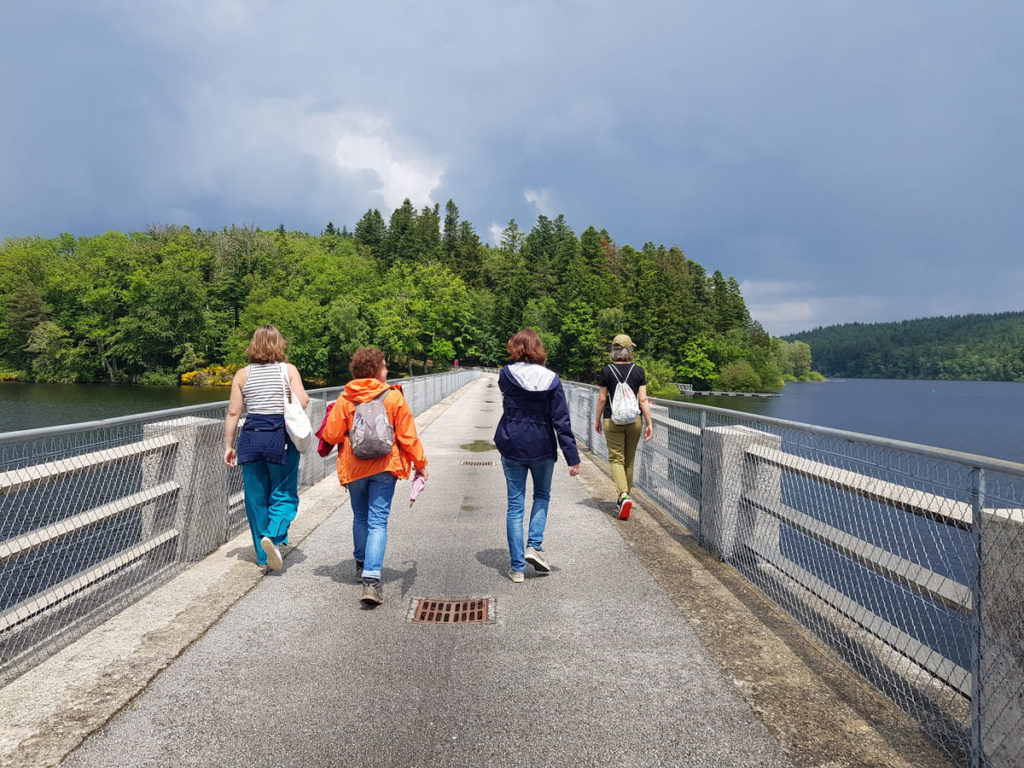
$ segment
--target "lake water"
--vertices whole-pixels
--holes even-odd
[[[0,382],[0,432],[28,429],[97,420],[120,416],[227,400],[230,387],[128,387],[97,384],[32,384],[17,382]]]
[[[1024,462],[1024,383],[855,379],[838,379],[825,382],[787,384],[780,397],[766,398],[735,397],[692,397],[693,402],[820,426],[825,426],[1020,462]],[[225,400],[229,395],[229,387],[115,387],[91,384],[55,385],[0,383],[0,432],[102,419],[117,416]]]
[[[814,425],[830,427],[1024,463],[1024,383],[861,379],[836,379],[825,382],[789,383],[778,398],[754,398],[731,396],[689,398],[694,402]]]

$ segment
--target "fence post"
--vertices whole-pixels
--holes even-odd
[[[779,436],[740,425],[704,428],[701,432],[701,486],[698,533],[701,543],[725,561],[733,561],[737,551],[753,537],[761,548],[767,545],[773,552],[778,550],[778,523],[767,515],[746,510],[740,502],[744,493],[755,492],[760,500],[776,503],[781,496],[781,473],[778,468],[766,466],[747,458],[746,452],[749,445],[760,444],[777,450],[782,443]]]
[[[973,526],[978,562],[974,594],[974,641],[972,649],[972,759],[975,766],[1021,766],[1024,762],[1024,622],[1021,607],[1021,596],[1024,592],[1024,566],[1020,555],[1024,540],[1024,509],[987,509],[986,477],[983,470],[975,468],[972,472],[972,496]]]
[[[163,434],[171,430],[176,436],[178,445],[174,461],[173,476],[179,487],[175,527],[179,532],[178,560],[187,562],[201,559],[226,541],[228,528],[228,511],[226,487],[226,468],[223,462],[223,420],[186,416],[176,419],[148,424],[144,428],[144,435]]]

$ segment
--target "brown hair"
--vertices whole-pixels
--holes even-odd
[[[385,363],[385,356],[380,349],[373,347],[363,347],[356,350],[350,358],[349,369],[353,378],[376,378]]]
[[[519,331],[508,340],[507,347],[510,362],[528,362],[542,365],[546,363],[547,355],[544,349],[542,340],[536,331],[528,328]]]
[[[285,351],[287,342],[274,325],[265,324],[256,329],[249,344],[246,349],[246,356],[250,362],[260,364],[286,362],[287,358]]]

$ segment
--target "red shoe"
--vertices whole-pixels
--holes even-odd
[[[628,495],[624,495],[622,499],[619,502],[619,506],[618,519],[623,520],[629,519],[630,513],[632,506],[632,502]]]

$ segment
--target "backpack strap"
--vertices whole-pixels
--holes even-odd
[[[620,379],[618,375],[616,366],[613,365],[609,366],[613,371],[615,377],[619,383],[626,383],[631,375],[632,371],[635,367],[635,364],[632,364],[630,368],[627,372],[624,378]]]

